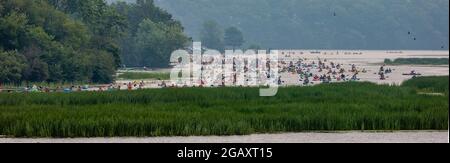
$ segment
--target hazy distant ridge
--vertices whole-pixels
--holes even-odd
[[[275,48],[317,48],[340,49],[441,49],[444,45],[444,49],[448,49],[449,23],[449,0],[379,0],[375,1],[347,0],[336,1],[332,0],[237,0],[156,0],[157,4],[166,9],[182,22],[189,34],[198,39],[198,32],[203,21],[209,19],[215,20],[225,27],[233,25],[242,29],[250,44],[259,44],[263,46]]]

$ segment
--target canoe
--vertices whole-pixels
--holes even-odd
[[[423,74],[418,73],[418,74],[404,73],[403,75],[408,76],[419,76]]]

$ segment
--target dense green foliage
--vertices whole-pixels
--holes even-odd
[[[400,58],[393,60],[393,61],[389,59],[386,59],[384,63],[386,64],[393,65],[449,65],[449,58]]]
[[[448,95],[449,91],[449,77],[447,76],[444,76],[440,77],[419,77],[413,80],[409,80],[403,83],[403,85],[407,87],[411,87],[417,89],[421,91],[430,92],[447,93]]]
[[[281,88],[277,96],[271,97],[258,97],[258,88],[194,88],[107,92],[86,92],[66,94],[59,93],[53,94],[0,94],[0,135],[20,137],[88,137],[121,136],[226,135],[261,133],[313,131],[325,130],[448,130],[448,94],[441,96],[420,95],[417,90],[409,86],[395,86],[377,85],[369,83],[340,83],[338,84],[322,85],[311,87],[293,87]]]
[[[200,41],[199,36],[204,21],[211,20],[217,21],[224,28],[235,26],[242,30],[248,45],[255,44],[268,48],[290,48],[297,49],[301,48],[312,49],[402,49],[448,49],[449,41],[449,0],[443,0],[311,0],[155,0],[157,5],[167,10],[183,23],[188,34]]]
[[[71,81],[79,81],[105,83],[110,82],[117,66],[121,62],[118,53],[118,48],[115,41],[124,25],[119,15],[109,8],[103,0],[92,0],[88,1],[78,0],[71,1],[43,0],[1,0],[0,5],[0,52],[3,69],[0,75],[0,82],[15,82],[26,81],[37,82],[46,81],[50,82]]]
[[[238,28],[234,27],[230,27],[225,30],[225,32],[224,41],[226,46],[231,47],[232,47],[233,50],[237,48],[239,48],[243,45],[245,41],[244,42],[244,37],[242,33]]]
[[[224,37],[223,39],[224,34],[223,29],[220,28],[217,22],[213,21],[205,21],[203,24],[200,34],[200,41],[202,42],[202,46],[212,49],[217,50],[222,52],[225,50]]]
[[[133,80],[142,79],[153,79],[166,80],[170,79],[170,73],[165,73],[147,72],[125,72],[123,73],[118,75],[118,78],[121,79]]]
[[[20,81],[22,78],[22,73],[26,66],[24,63],[25,62],[23,56],[22,56],[18,54],[14,51],[8,52],[4,52],[0,51],[0,81],[4,81],[10,83],[14,83]]]
[[[172,19],[171,15],[155,6],[151,0],[140,0],[135,4],[118,3],[111,5],[102,0],[1,0],[0,5],[0,67],[0,83],[45,82],[79,82],[108,83],[112,82],[117,68],[123,64],[131,66],[168,67],[170,54],[175,49],[183,48],[188,39],[183,33],[183,28],[180,23]]]
[[[169,61],[171,53],[176,50],[184,48],[190,39],[183,33],[183,28],[180,22],[174,20],[170,14],[154,5],[153,0],[138,0],[137,3],[127,3],[121,2],[112,4],[116,11],[125,16],[128,27],[126,31],[126,35],[121,39],[120,44],[122,48],[121,57],[123,61],[124,65],[134,67],[136,66],[143,67],[141,66],[164,68],[169,66]]]

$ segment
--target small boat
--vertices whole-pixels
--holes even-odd
[[[405,75],[414,76],[419,76],[423,74],[417,73],[417,72],[413,70],[414,71],[411,71],[410,73],[406,73],[402,74],[404,75],[407,76]]]
[[[402,74],[405,76],[420,76],[423,74],[417,73],[415,74],[407,73]]]
[[[411,73],[403,73],[403,75],[408,76],[418,76],[423,75],[414,71],[409,72]]]

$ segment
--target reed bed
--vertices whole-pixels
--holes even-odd
[[[407,87],[411,87],[419,90],[420,91],[430,92],[447,93],[448,95],[449,89],[449,77],[447,76],[432,76],[428,77],[420,77],[413,80],[409,80],[403,83],[403,86]]]
[[[50,94],[40,93],[21,94],[15,93],[6,93],[0,94],[0,135],[11,137],[117,137],[134,136],[138,137],[153,136],[229,135],[240,135],[256,133],[296,132],[311,131],[374,130],[448,130],[448,93],[443,96],[433,96],[418,94],[421,84],[436,81],[442,82],[441,77],[415,79],[402,86],[377,85],[369,83],[340,83],[307,87],[290,87],[280,88],[277,96],[271,97],[259,97],[259,88],[194,88],[162,89],[131,91],[103,92],[55,93]],[[441,91],[440,85],[432,84],[424,84],[436,91]]]

